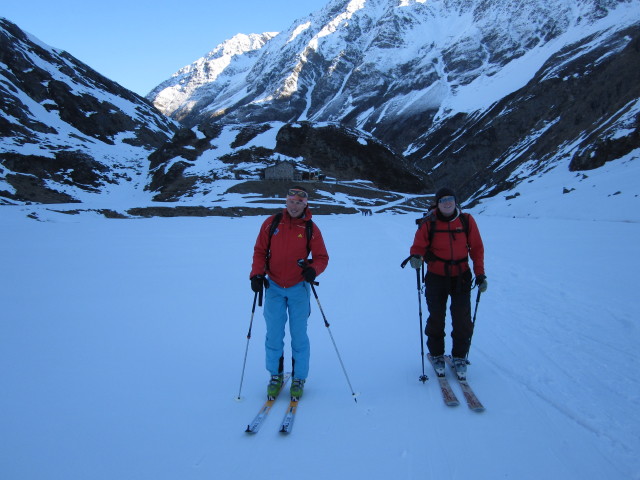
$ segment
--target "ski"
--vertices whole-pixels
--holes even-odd
[[[263,423],[277,399],[277,398],[280,393],[285,387],[290,377],[291,373],[286,373],[284,376],[282,386],[277,396],[272,399],[268,399],[263,405],[251,423],[247,425],[245,432],[247,433],[254,434],[258,432]]]
[[[443,375],[439,375],[437,371],[435,371],[435,366],[434,368],[435,373],[438,380],[442,396],[444,403],[448,406],[458,406],[459,402],[447,378]],[[428,358],[433,367],[431,354],[427,354]]]
[[[466,378],[462,378],[458,377],[457,373],[454,367],[450,356],[446,354],[445,358],[447,363],[453,372],[461,387],[464,396],[469,408],[473,411],[478,412],[483,412],[485,408],[476,395],[469,384]]]
[[[288,407],[280,427],[280,433],[285,434],[289,434],[292,430],[299,401],[292,398],[289,403]]]

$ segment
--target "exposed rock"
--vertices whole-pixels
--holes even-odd
[[[396,154],[373,137],[365,138],[352,131],[336,125],[316,127],[308,123],[285,124],[277,134],[276,152],[292,157],[303,157],[307,164],[320,170],[327,175],[342,180],[368,179],[381,189],[418,193],[425,189],[425,183],[411,169],[402,156]]]
[[[527,177],[513,175],[521,165],[532,162],[531,173],[542,171],[561,159],[571,159],[571,169],[594,168],[638,148],[637,133],[619,136],[616,132],[631,130],[633,104],[639,98],[638,35],[640,28],[637,1],[589,0],[578,2],[543,0],[520,3],[518,9],[498,0],[449,0],[434,2],[365,2],[357,7],[349,2],[336,2],[309,21],[303,19],[246,56],[236,56],[214,81],[202,81],[206,72],[194,73],[205,64],[192,64],[189,78],[177,77],[163,86],[186,81],[197,95],[184,97],[179,117],[189,127],[213,121],[254,125],[278,121],[291,125],[303,120],[314,126],[311,130],[280,129],[276,151],[291,156],[302,156],[307,162],[337,176],[369,178],[379,184],[391,176],[376,170],[377,162],[363,162],[357,145],[338,139],[330,143],[319,126],[328,123],[364,132],[359,136],[375,138],[391,152],[402,152],[424,178],[421,187],[432,190],[445,183],[455,187],[462,198],[476,199],[510,189]],[[476,111],[451,109],[447,102],[474,85],[502,81],[519,61],[523,67],[539,62],[540,55],[548,55],[546,62],[524,87],[505,91],[505,98],[479,103]],[[606,18],[615,9],[625,10],[624,23],[613,26]],[[406,185],[397,179],[387,188],[412,188],[414,171],[409,167]],[[440,30],[453,25],[448,36],[439,35]]]
[[[135,188],[145,189],[157,201],[178,201],[197,195],[206,196],[219,179],[247,179],[244,188],[268,191],[271,185],[254,183],[261,169],[284,159],[341,181],[368,180],[380,191],[426,193],[446,184],[456,189],[460,198],[472,201],[516,188],[519,183],[565,160],[571,170],[595,169],[640,148],[637,105],[640,94],[640,22],[636,21],[638,0],[583,0],[578,6],[563,0],[523,1],[517,11],[498,0],[444,0],[437,2],[376,2],[334,2],[306,25],[294,25],[284,34],[241,36],[161,85],[162,102],[184,125],[180,128],[157,112],[150,103],[97,73],[68,54],[47,46],[0,18],[0,176],[5,182],[0,197],[6,202],[74,202],[88,194],[100,194],[137,177]],[[468,88],[503,79],[517,61],[544,54],[547,60],[527,84],[523,80],[504,97],[478,104],[477,110],[447,106]],[[602,22],[613,8],[628,8],[624,26]],[[441,25],[455,25],[449,36],[429,36]],[[255,139],[275,138],[275,144],[261,145]]]
[[[96,72],[67,53],[47,46],[24,32],[7,20],[0,18],[0,142],[0,173],[15,190],[0,193],[9,200],[49,203],[77,201],[77,193],[101,193],[104,185],[129,182],[133,174],[140,171],[141,161],[146,171],[146,157],[170,137],[175,129],[175,123],[163,116],[146,100]]]
[[[595,39],[587,38],[561,51],[550,59],[526,86],[503,99],[481,115],[457,114],[431,130],[422,148],[409,156],[438,185],[446,184],[454,186],[463,198],[468,198],[481,190],[484,185],[490,185],[482,196],[489,196],[511,188],[527,177],[511,178],[513,172],[526,162],[531,163],[531,175],[542,171],[557,159],[572,155],[571,170],[594,169],[608,161],[616,159],[640,147],[637,114],[632,114],[634,106],[640,96],[640,24],[619,33],[589,51],[588,46]],[[562,149],[571,144],[574,152]],[[618,136],[625,129],[628,134]],[[620,53],[611,55],[617,49]]]

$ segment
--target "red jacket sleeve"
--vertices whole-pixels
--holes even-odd
[[[312,259],[313,261],[311,265],[319,276],[327,267],[329,259],[328,253],[320,229],[314,223],[313,233],[310,244]]]
[[[275,215],[272,215],[265,220],[262,225],[258,234],[254,247],[252,266],[250,274],[250,278],[256,275],[264,275],[266,271],[266,258],[268,242],[269,230],[272,222]]]
[[[410,255],[415,255],[424,256],[428,245],[428,227],[427,229],[428,222],[424,222],[416,232],[415,234],[413,243],[410,249]]]
[[[485,275],[484,264],[484,248],[482,239],[478,228],[474,218],[470,215],[468,215],[469,225],[468,237],[469,253],[473,263],[473,270],[475,275]]]

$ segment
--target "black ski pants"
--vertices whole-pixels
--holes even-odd
[[[450,308],[452,323],[452,347],[451,354],[455,357],[466,357],[469,349],[473,328],[471,317],[471,302],[470,298],[472,278],[472,273],[468,270],[459,276],[443,276],[428,272],[425,277],[425,293],[429,315],[426,326],[425,331],[429,353],[433,356],[443,355],[445,351],[445,323],[447,300],[451,298]]]

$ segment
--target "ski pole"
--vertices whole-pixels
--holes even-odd
[[[469,349],[467,352],[467,363],[470,363],[468,359],[470,349],[474,331],[475,327],[476,319],[477,312],[481,294],[482,292],[478,289],[474,313],[472,321],[472,329],[471,336],[469,340]]]
[[[330,326],[325,315],[320,302],[315,288],[314,283],[310,283],[312,291],[315,297],[317,302],[324,321],[325,326],[330,336],[332,342],[340,363],[348,384],[355,402],[357,403],[357,396],[353,389],[343,362],[339,352],[335,341],[331,331]]]
[[[247,335],[247,340],[245,349],[243,366],[242,371],[239,390],[236,400],[239,401],[241,400],[241,393],[245,371],[246,364],[248,351],[249,343],[251,336],[253,320],[255,312],[256,304],[258,297],[258,292],[255,292],[254,296],[252,309],[249,328]],[[262,288],[259,293],[260,293],[260,306],[262,303]]]
[[[425,373],[424,350],[423,323],[421,301],[422,292],[421,285],[421,273],[424,268],[424,263],[420,269],[416,269],[419,310],[420,339],[421,350],[422,368],[422,375],[418,378],[423,384],[429,379]]]

